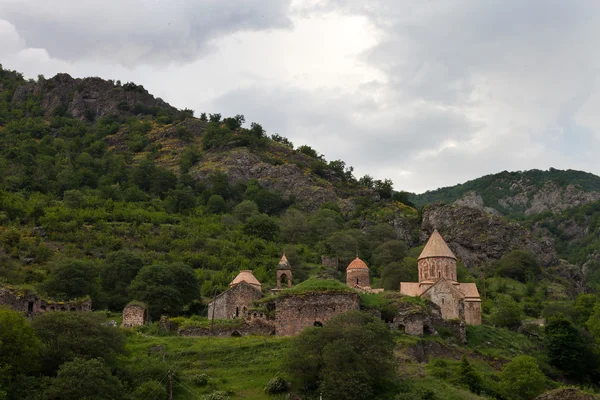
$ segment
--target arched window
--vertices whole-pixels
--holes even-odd
[[[235,317],[237,317],[235,318],[239,317],[239,307],[236,307]]]

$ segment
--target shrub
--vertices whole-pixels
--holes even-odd
[[[290,384],[282,378],[280,377],[275,377],[270,380],[264,390],[266,394],[275,394],[287,392],[290,388]]]
[[[199,374],[194,377],[193,381],[196,386],[201,386],[199,387],[206,386],[209,382],[209,376],[206,374]]]
[[[227,392],[223,391],[214,391],[214,392],[208,395],[203,396],[202,400],[229,400],[230,398]]]

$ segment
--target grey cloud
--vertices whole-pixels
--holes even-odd
[[[112,62],[130,66],[141,63],[175,63],[191,61],[210,50],[212,40],[234,32],[289,28],[291,23],[288,17],[289,0],[205,0],[201,1],[187,0],[129,0],[83,1],[58,0],[50,2],[43,0],[0,0],[0,15],[15,26],[20,36],[26,40],[28,46],[47,49],[51,57],[69,60],[92,59]]]

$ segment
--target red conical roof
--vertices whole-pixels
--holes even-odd
[[[449,258],[456,259],[455,255],[452,252],[442,237],[436,229],[435,229],[428,241],[422,252],[418,258],[418,260],[425,258],[436,257],[444,257]]]
[[[348,265],[347,270],[352,269],[369,269],[365,262],[360,259],[361,258],[356,257],[356,259],[355,259]]]

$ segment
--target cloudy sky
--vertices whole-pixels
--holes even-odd
[[[5,68],[16,69],[31,77],[67,72],[75,77],[95,76],[136,82],[178,108],[191,108],[199,112],[219,112],[225,116],[244,114],[248,122],[257,121],[270,133],[280,133],[298,145],[307,144],[324,153],[327,160],[341,159],[354,166],[357,177],[368,174],[377,178],[392,178],[397,190],[423,191],[462,182],[489,173],[547,167],[580,169],[600,174],[599,152],[600,126],[600,5],[597,1],[509,0],[413,0],[0,0],[0,62]]]

